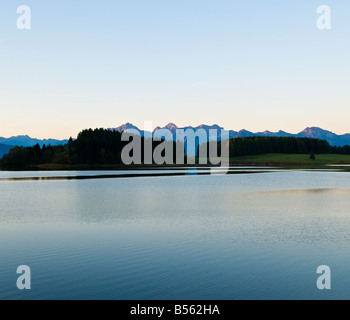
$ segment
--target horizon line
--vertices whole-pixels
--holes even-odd
[[[182,129],[188,127],[197,128],[201,126],[218,126],[224,130],[237,132],[238,133],[244,131],[250,132],[254,134],[267,132],[274,133],[283,132],[295,135],[301,133],[307,129],[311,129],[315,128],[330,132],[339,136],[350,134],[350,132],[342,133],[337,133],[331,130],[327,129],[317,126],[306,126],[303,130],[296,132],[289,132],[281,129],[277,131],[266,130],[260,131],[252,131],[244,128],[239,130],[231,129],[227,129],[223,127],[216,123],[211,125],[205,124],[200,124],[196,126],[191,125],[183,126],[177,126],[174,122],[170,122],[163,126],[155,126],[152,131],[153,133],[156,128],[164,128],[170,124],[174,124],[178,129]],[[36,136],[32,136],[28,133],[24,134],[13,135],[8,137],[4,136],[0,136],[0,138],[6,139],[22,137],[28,137],[32,139],[43,140],[57,140],[61,141],[65,140],[69,140],[70,137],[75,138],[73,135],[69,135],[69,137],[62,138],[48,137],[43,137],[43,138]],[[125,125],[130,124],[136,127],[141,131],[148,131],[138,128],[140,127],[130,122],[127,122],[115,127],[100,127],[80,129],[79,132],[86,130],[92,129],[92,130],[101,128],[106,130],[111,129],[115,129]]]

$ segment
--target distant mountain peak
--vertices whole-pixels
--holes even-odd
[[[338,136],[334,133],[330,131],[322,129],[318,127],[306,127],[300,134],[299,132],[299,136],[311,137],[316,138],[326,138],[324,137],[330,138],[334,138]]]
[[[120,133],[126,130],[132,129],[139,130],[137,127],[132,124],[128,122],[124,124],[123,124],[120,126],[116,128],[112,128],[108,129],[108,130],[120,132]]]
[[[329,133],[331,132],[318,127],[308,127],[304,129],[303,132],[325,132]]]
[[[168,124],[164,127],[170,130],[173,130],[176,129],[174,130],[178,129],[177,125],[173,123],[170,123]]]
[[[308,127],[306,128],[301,132],[306,134],[309,135],[313,134],[314,130],[310,127]]]
[[[68,140],[45,139],[41,139],[31,138],[30,136],[26,135],[19,135],[17,136],[13,136],[9,138],[6,138],[0,137],[0,144],[8,145],[13,146],[18,146],[29,147],[38,144],[42,147],[45,143],[47,145],[49,144],[54,146],[57,145],[62,145],[67,144]]]
[[[203,129],[207,130],[214,129],[212,130],[217,130],[224,129],[224,128],[216,124],[209,126],[211,125],[200,124],[202,125],[200,125],[197,127]]]

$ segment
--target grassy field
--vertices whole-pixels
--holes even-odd
[[[230,158],[230,162],[247,163],[276,163],[307,164],[350,164],[350,155],[328,154],[323,154],[315,155],[316,159],[311,161],[309,154],[263,154],[263,155],[236,157]]]

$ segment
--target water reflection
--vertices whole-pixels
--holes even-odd
[[[0,278],[0,299],[241,299],[341,299],[350,297],[350,259],[348,253],[350,249],[350,180],[347,172],[271,171],[255,174],[208,175],[208,170],[197,170],[207,175],[187,175],[186,169],[181,176],[150,176],[146,179],[133,175],[131,179],[91,179],[99,172],[58,173],[56,177],[63,180],[27,180],[22,183],[7,180],[0,182],[0,243],[1,255]],[[27,263],[33,269],[33,290],[28,293],[19,292],[15,286],[16,266]],[[333,282],[336,289],[329,292],[319,292],[316,288],[316,267],[322,264],[330,265],[334,271]],[[1,178],[29,178],[27,173],[9,174],[1,171]],[[56,175],[51,172],[43,174],[41,178],[49,178]],[[80,180],[73,177],[85,175],[88,180]],[[241,169],[240,173],[260,171]]]
[[[230,174],[251,174],[267,172],[271,172],[274,170],[268,169],[250,169],[244,168],[226,169],[214,168],[212,171],[209,167],[205,169],[201,168],[188,168],[185,170],[160,170],[138,171],[134,171],[100,172],[86,172],[80,171],[77,176],[77,172],[53,172],[49,173],[45,172],[31,173],[27,174],[21,173],[21,177],[15,174],[5,174],[7,175],[0,174],[0,181],[47,181],[54,180],[58,181],[63,180],[79,180],[102,179],[129,178],[156,177],[172,177],[190,175],[210,175],[223,173]]]

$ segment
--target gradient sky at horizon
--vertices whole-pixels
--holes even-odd
[[[180,126],[216,123],[228,129],[246,129],[251,131],[280,130],[296,133],[308,126],[318,126],[340,134],[350,132],[350,92],[349,88],[350,80],[350,0],[318,0],[261,1],[255,0],[144,0],[84,1],[2,0],[0,6],[0,136],[6,137],[23,134],[39,138],[65,138],[76,135],[82,128],[115,127],[128,121],[142,128],[144,121],[152,121],[155,126],[173,122]],[[332,30],[322,32],[316,28],[317,6],[327,4],[332,8]],[[16,29],[17,7],[23,4],[30,6],[32,13],[32,30],[21,31]]]

